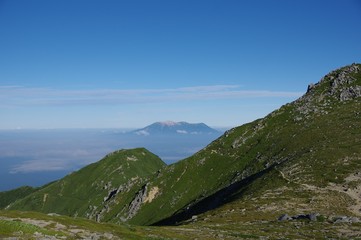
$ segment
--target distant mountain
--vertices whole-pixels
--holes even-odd
[[[203,123],[196,123],[180,122],[166,121],[164,122],[157,122],[145,127],[144,128],[135,130],[131,132],[137,135],[141,135],[145,136],[152,135],[159,135],[180,134],[182,135],[187,134],[210,134],[219,133],[218,131],[210,127]]]

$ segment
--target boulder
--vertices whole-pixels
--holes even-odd
[[[285,221],[292,220],[292,216],[291,218],[288,214],[284,214],[282,215],[277,219],[280,221]]]
[[[317,221],[317,217],[321,214],[316,213],[312,213],[310,214],[300,214],[293,216],[289,216],[288,214],[284,214],[279,217],[278,220],[280,221],[297,220],[304,220],[302,219],[313,221]]]

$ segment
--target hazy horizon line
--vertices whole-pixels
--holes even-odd
[[[46,127],[42,128],[36,127],[27,127],[7,128],[0,128],[0,131],[17,131],[38,130],[118,130],[122,131],[128,130],[130,131],[143,128],[150,125],[154,123],[161,122],[159,121],[155,122],[153,122],[146,125],[135,127]],[[233,126],[223,126],[219,125],[215,126],[206,124],[208,123],[202,122],[196,122],[199,123],[203,123],[212,128],[217,129],[227,129],[233,128],[235,127],[243,125],[241,124]],[[197,124],[195,123],[186,121],[182,121],[192,124]]]

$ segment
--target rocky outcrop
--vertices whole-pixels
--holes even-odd
[[[311,83],[312,84],[309,84],[307,89],[307,93],[311,92],[313,88],[314,89],[315,88],[315,84]]]
[[[361,85],[359,80],[356,75],[361,71],[361,65],[357,64],[352,64],[352,65],[341,68],[331,72],[324,77],[316,84],[308,84],[307,93],[294,102],[296,106],[296,110],[294,120],[296,122],[301,122],[306,119],[309,119],[313,114],[320,115],[328,114],[332,109],[336,102],[343,102],[355,99],[361,97]]]
[[[301,214],[293,216],[289,216],[288,214],[284,214],[279,217],[278,220],[281,221],[298,220],[304,220],[317,221],[317,217],[321,215],[317,213],[312,213],[310,214]]]
[[[352,75],[360,72],[360,66],[356,64],[352,64],[352,65],[333,71],[327,75],[322,79],[321,79],[320,83],[327,82],[330,84],[329,95],[341,101],[345,101],[349,100],[354,99],[361,96],[361,86],[352,86],[358,80]]]
[[[142,186],[142,187],[135,196],[134,198],[129,205],[127,219],[130,219],[136,215],[136,214],[139,210],[142,204],[145,200],[147,196],[148,183]]]
[[[104,202],[106,202],[113,198],[114,197],[115,197],[118,192],[118,189],[113,189],[109,192],[108,196],[104,197]]]
[[[340,101],[346,101],[360,97],[361,97],[361,86],[351,86],[351,87],[343,89],[341,92],[339,97]]]
[[[303,220],[316,221],[320,219],[328,219],[328,222],[337,224],[338,223],[360,223],[361,221],[360,219],[356,217],[344,216],[328,216],[330,217],[322,216],[317,213],[312,213],[310,214],[301,214],[293,216],[289,216],[288,214],[284,214],[279,217],[278,220],[279,221],[286,221],[299,220]]]
[[[134,184],[135,184],[139,181],[143,181],[138,176],[131,179],[125,184],[121,185],[117,188],[109,188],[112,186],[111,182],[107,183],[103,188],[103,189],[107,189],[109,190],[107,195],[103,198],[103,202],[101,205],[95,206],[90,205],[86,214],[87,218],[96,220],[97,222],[101,222],[104,216],[107,212],[111,211],[114,205],[117,201],[117,195],[123,192],[128,192]],[[123,218],[120,220],[125,221],[129,218]],[[121,215],[120,213],[119,216]]]
[[[355,217],[343,216],[338,216],[334,218],[333,221],[335,223],[357,223],[361,222],[359,218]]]

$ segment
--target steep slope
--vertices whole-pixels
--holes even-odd
[[[264,118],[228,131],[221,137],[193,156],[187,159],[166,167],[155,177],[146,184],[147,188],[138,190],[137,200],[138,206],[137,211],[130,216],[126,208],[118,209],[118,214],[108,218],[116,223],[125,220],[135,224],[153,224],[163,220],[167,225],[221,205],[232,200],[231,196],[246,191],[250,186],[254,186],[262,179],[266,179],[268,187],[272,193],[272,184],[277,189],[281,187],[288,187],[289,182],[296,185],[289,192],[288,200],[293,209],[297,209],[293,204],[297,205],[309,201],[308,197],[293,201],[291,197],[302,195],[303,190],[295,191],[301,186],[310,189],[327,188],[336,184],[347,183],[347,178],[360,171],[361,141],[361,106],[360,102],[361,76],[360,65],[356,64],[333,71],[323,78],[318,84],[310,85],[308,91],[303,97],[292,103],[286,105]],[[344,197],[330,192],[324,196],[335,197],[327,206],[340,213],[345,213],[353,199],[339,200]],[[248,192],[248,198],[252,198],[253,192],[259,189],[259,194],[264,194],[267,189],[261,187],[266,183],[262,182]],[[203,200],[208,200],[203,205],[200,211],[197,204]],[[359,187],[359,180],[352,180],[350,184]],[[119,202],[125,205],[129,204],[121,200],[119,195]],[[338,211],[333,206],[343,206]],[[342,204],[331,205],[341,200]],[[224,195],[218,192],[224,190]]]
[[[154,173],[165,165],[159,158],[145,149],[140,148],[131,150],[121,150],[108,155],[100,161],[89,165],[80,170],[69,175],[58,181],[53,183],[26,197],[12,204],[9,209],[16,209],[37,211],[44,212],[51,212],[73,216],[81,216],[99,220],[102,215],[107,209],[107,205],[117,194],[130,191],[130,188],[134,185],[140,184],[144,181],[146,177]]]

